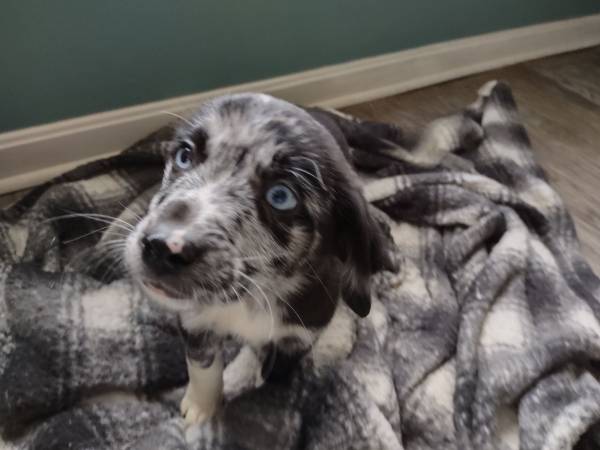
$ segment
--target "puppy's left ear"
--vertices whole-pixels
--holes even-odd
[[[395,266],[390,255],[390,241],[386,236],[383,229],[372,215],[368,204],[358,188],[350,187],[339,192],[335,207],[334,252],[343,264],[344,272],[342,276],[341,291],[344,300],[353,311],[362,318],[369,314],[371,306],[371,298],[370,279],[373,274],[384,269],[393,270]]]

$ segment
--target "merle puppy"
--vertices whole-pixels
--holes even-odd
[[[307,352],[331,319],[340,298],[361,318],[370,312],[370,278],[373,273],[392,266],[381,229],[374,219],[347,158],[348,146],[331,116],[317,110],[309,111],[263,94],[242,94],[218,98],[206,104],[177,130],[175,143],[168,153],[162,186],[151,202],[147,214],[128,238],[125,255],[129,271],[151,298],[178,311],[186,349],[189,383],[180,407],[187,422],[202,422],[212,415],[221,398],[223,365],[219,343],[227,336],[236,336],[264,357],[263,376],[268,379],[285,374],[291,364]]]

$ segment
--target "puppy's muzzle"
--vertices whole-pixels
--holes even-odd
[[[143,237],[140,242],[142,247],[142,259],[145,265],[152,271],[160,275],[174,275],[179,273],[191,265],[200,261],[204,258],[207,253],[211,251],[211,245],[206,243],[198,244],[183,240],[182,238],[175,239],[158,234],[151,234]]]

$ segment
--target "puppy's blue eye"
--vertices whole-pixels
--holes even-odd
[[[275,209],[284,211],[286,210],[290,210],[296,207],[297,203],[297,199],[295,195],[290,188],[282,184],[278,184],[273,186],[267,191],[266,195],[266,199],[269,204]]]
[[[177,167],[181,170],[185,170],[191,167],[192,163],[192,147],[190,143],[184,142],[180,147],[175,154],[175,163]]]

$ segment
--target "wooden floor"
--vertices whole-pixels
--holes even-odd
[[[475,99],[478,88],[488,80],[496,79],[508,82],[511,86],[537,158],[574,217],[584,253],[596,273],[600,275],[600,46],[584,50],[537,60],[456,80],[410,92],[345,108],[344,111],[362,118],[393,122],[405,127],[420,127],[437,117],[455,112]]]
[[[478,88],[485,82],[492,79],[502,79],[511,85],[533,145],[536,156],[574,216],[584,252],[596,272],[600,275],[600,46],[586,50],[550,57],[476,75],[402,94],[345,108],[345,111],[359,117],[397,123],[404,127],[420,127],[437,117],[455,112],[474,100]],[[15,195],[10,195],[0,198],[0,206],[14,199]]]

